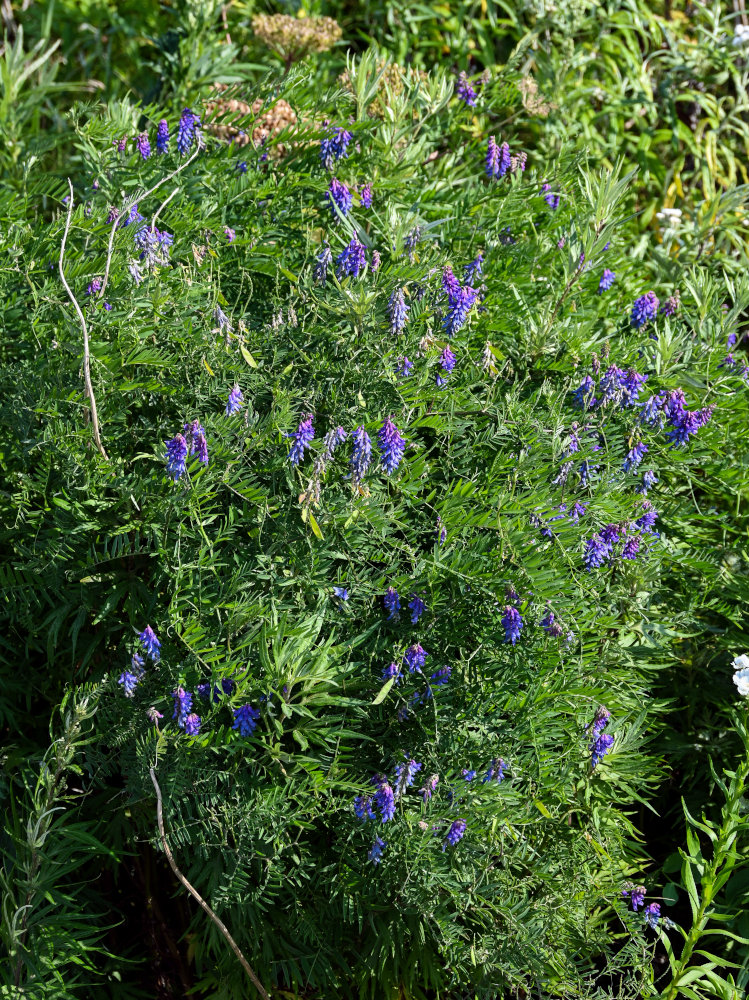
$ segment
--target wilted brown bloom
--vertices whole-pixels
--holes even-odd
[[[271,15],[261,14],[252,17],[252,27],[255,35],[281,56],[287,64],[300,60],[310,53],[327,51],[342,37],[342,29],[334,19],[327,17],[308,17],[300,18],[279,14]]]
[[[533,77],[529,76],[524,76],[518,85],[521,96],[523,105],[525,109],[529,114],[536,115],[540,117],[547,117],[554,105],[544,99],[538,92],[538,85]]]
[[[236,146],[245,146],[251,142],[257,147],[278,135],[284,130],[297,124],[297,116],[292,107],[283,99],[278,99],[264,110],[262,98],[255,99],[251,105],[241,100],[220,98],[206,103],[205,123],[208,129],[219,138],[228,141],[233,141]],[[269,147],[269,155],[280,159],[285,153],[287,148],[282,144]],[[245,127],[232,123],[251,116],[256,118]],[[226,90],[226,85],[217,84],[213,87],[220,92]]]

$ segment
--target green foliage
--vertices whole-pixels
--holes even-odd
[[[72,60],[61,65],[38,9],[5,52],[5,116],[13,142],[3,161],[0,504],[3,717],[11,738],[2,943],[10,991],[22,982],[27,995],[155,995],[154,979],[131,966],[133,925],[105,945],[100,928],[132,917],[117,900],[85,879],[99,863],[158,849],[150,768],[159,771],[169,843],[181,870],[220,916],[268,989],[303,997],[492,997],[522,991],[543,997],[736,996],[746,985],[744,770],[730,770],[746,739],[743,720],[726,725],[731,656],[746,649],[747,395],[742,341],[726,366],[728,335],[742,336],[749,299],[743,244],[745,63],[716,7],[668,20],[634,5],[501,5],[472,2],[450,5],[341,5],[345,37],[378,43],[357,57],[337,48],[280,71],[251,30],[252,6],[192,3],[157,9],[91,7],[84,31],[77,7],[57,3],[54,23]],[[689,410],[716,409],[683,449],[616,399],[581,412],[571,393],[610,365],[648,375],[639,399],[683,389]],[[216,999],[247,996],[247,979],[224,939],[197,907],[171,912],[185,954],[180,989]],[[229,143],[210,125],[212,83],[239,84],[220,96],[244,102],[230,123],[248,137],[281,97],[297,122],[262,145]],[[332,213],[318,143],[326,119],[354,133],[334,175],[352,189],[373,182],[373,208]],[[387,824],[356,819],[351,802],[413,757],[423,766]],[[481,298],[452,340],[446,336],[442,270],[450,264],[458,278],[482,250]],[[164,443],[196,419],[205,427],[210,457],[175,482],[164,471]],[[104,457],[95,447],[82,370],[83,332],[56,270],[68,211],[71,223],[62,267],[85,316]],[[102,79],[106,103],[77,104],[42,138],[38,107],[81,79]],[[639,556],[585,569],[586,543],[608,524],[642,537]],[[351,477],[351,441],[329,454],[322,437],[337,426],[370,433],[374,464],[359,485]],[[621,895],[629,880],[643,881],[675,921],[654,934]],[[528,152],[528,166],[492,183],[483,171],[488,135]],[[129,699],[118,682],[149,622],[163,644]],[[369,261],[360,277],[314,273],[326,244],[334,260],[356,235]],[[679,291],[681,309],[638,330],[629,320],[634,300],[652,288],[662,301]],[[389,415],[407,440],[404,460],[390,477],[380,467],[376,433]],[[181,158],[173,149],[178,116],[187,103],[204,117],[200,154]],[[174,234],[168,259],[150,269],[133,238],[141,225]],[[21,762],[41,758],[46,716],[63,700],[64,731],[32,781]],[[131,139],[168,118],[171,152],[141,160]],[[611,712],[612,751],[591,768],[591,726],[601,703]],[[386,669],[418,641],[429,654],[425,668],[388,682]],[[201,731],[190,737],[173,717],[173,690],[190,690]],[[298,467],[288,461],[289,437],[309,412],[317,435]],[[453,95],[452,69],[467,69],[480,93],[474,110]],[[506,643],[502,618],[515,590],[524,625],[518,644]],[[403,334],[391,333],[388,301],[401,288],[410,311]],[[233,728],[235,710],[249,703],[261,717],[248,737]],[[84,767],[90,798],[65,791],[63,774]],[[147,893],[164,904],[177,887],[162,870]],[[626,454],[641,439],[649,449],[638,472],[623,472]],[[673,855],[682,842],[681,795],[689,827],[678,886]],[[400,618],[388,619],[381,599],[391,585],[401,596]],[[126,218],[134,203],[144,222],[112,229],[109,206]],[[658,510],[657,536],[636,527],[649,501]],[[655,948],[667,950],[672,984],[656,979]],[[670,228],[655,214],[678,199],[683,220]],[[239,414],[225,415],[226,397],[236,383],[245,397]],[[493,760],[502,757],[505,780],[482,782]],[[428,608],[417,624],[405,606],[416,594]],[[375,835],[388,842],[378,865],[367,859]],[[445,843],[456,819],[468,821],[460,843]],[[687,98],[699,106],[695,128],[683,121]],[[603,268],[617,272],[613,288],[598,294]],[[392,69],[384,52],[429,73]],[[448,345],[458,361],[448,376],[439,359]],[[417,793],[430,774],[440,776],[432,798]],[[658,475],[646,496],[639,490],[643,468]],[[561,197],[556,210],[541,196],[544,181]],[[552,611],[561,636],[540,625]],[[95,704],[96,728],[81,735]],[[157,958],[136,948],[145,969]]]

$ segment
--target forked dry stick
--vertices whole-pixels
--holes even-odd
[[[124,215],[128,215],[132,208],[182,171],[195,159],[204,147],[200,136],[198,133],[196,149],[193,154],[182,164],[169,174],[164,177],[148,190],[132,199],[125,209]],[[104,274],[101,288],[99,292],[99,297],[103,297],[107,285],[113,252],[113,246],[119,220],[115,220],[112,224],[112,228],[109,240]]]
[[[168,862],[175,876],[199,904],[218,928],[227,941],[237,957],[244,970],[256,988],[263,1000],[272,1000],[262,985],[228,930],[224,924],[180,871],[177,867],[166,839],[163,818],[162,794],[153,768],[149,768],[150,774],[157,795],[157,820],[161,842]]]
[[[84,352],[83,357],[83,367],[85,388],[90,404],[93,435],[97,448],[104,459],[108,461],[108,456],[102,443],[99,429],[97,408],[90,373],[90,349],[87,325],[84,315],[65,277],[63,263],[66,243],[72,216],[74,198],[72,182],[68,177],[69,192],[68,209],[66,223],[60,251],[59,264],[59,270],[62,282],[79,318],[83,333]]]

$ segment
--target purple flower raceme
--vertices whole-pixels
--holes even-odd
[[[360,485],[369,467],[371,460],[371,441],[363,426],[358,426],[352,434],[353,446],[353,451],[351,460],[352,474],[352,481],[356,486]]]
[[[352,139],[352,133],[339,126],[333,126],[327,130],[320,143],[320,161],[327,170],[333,170],[334,163],[348,156],[348,147]]]
[[[359,194],[361,206],[368,209],[371,208],[373,199],[373,191],[371,182],[363,185]]]
[[[649,489],[658,482],[657,474],[651,470],[646,470],[643,474],[641,485],[638,487],[637,492],[646,495]]]
[[[465,834],[467,823],[465,819],[457,819],[451,825],[445,839],[442,850],[444,851],[448,845],[455,847]]]
[[[260,715],[259,711],[255,709],[249,704],[246,704],[233,711],[234,721],[232,728],[239,731],[241,737],[246,737],[251,736],[257,726]]]
[[[623,471],[626,473],[632,471],[636,471],[641,462],[648,450],[648,446],[642,442],[638,442],[630,449],[625,458],[623,465]]]
[[[479,252],[475,258],[464,267],[464,277],[463,279],[466,284],[471,284],[474,279],[480,279],[482,275],[484,259],[483,252]]]
[[[404,663],[408,668],[410,673],[421,672],[425,664],[426,659],[429,655],[418,642],[409,646],[404,655]]]
[[[386,848],[387,844],[382,838],[376,837],[374,842],[368,853],[368,859],[374,864],[380,864],[382,852]]]
[[[505,761],[501,758],[491,759],[486,776],[482,779],[482,783],[486,783],[491,781],[495,781],[500,784],[504,778]]]
[[[450,373],[455,368],[456,362],[456,357],[448,345],[443,350],[440,357],[440,363],[441,367],[446,373]]]
[[[97,295],[101,291],[102,283],[102,279],[96,276],[88,285],[86,291],[86,295],[89,296]]]
[[[144,649],[147,655],[151,658],[154,663],[159,662],[160,656],[161,644],[156,634],[149,624],[147,625],[142,633],[138,637],[139,641]]]
[[[621,558],[627,560],[635,560],[639,552],[641,540],[640,535],[631,535],[625,542],[621,554]]]
[[[667,317],[673,316],[678,310],[680,306],[680,294],[678,289],[674,294],[666,299],[660,308],[660,313]]]
[[[641,503],[645,512],[637,519],[635,523],[643,532],[650,533],[652,532],[656,521],[658,517],[658,513],[649,501],[645,500]]]
[[[118,153],[125,153],[127,148],[127,144],[128,140],[124,135],[120,140],[113,140],[113,144],[116,145]]]
[[[233,243],[236,237],[236,233],[234,229],[230,227],[224,227],[224,233],[228,243]]]
[[[244,401],[242,392],[239,386],[235,385],[229,394],[225,410],[225,415],[230,416],[236,414],[241,408]]]
[[[387,781],[383,776],[378,776],[372,779],[377,788],[374,797],[374,803],[380,814],[383,825],[393,818],[395,814],[395,798],[393,790]]]
[[[117,683],[123,686],[125,697],[132,698],[134,693],[135,688],[141,679],[141,676],[125,670],[120,676]]]
[[[408,254],[410,262],[413,264],[415,247],[421,240],[423,234],[419,225],[413,227],[404,239],[404,247]]]
[[[405,451],[405,441],[390,417],[385,420],[378,434],[378,442],[381,453],[381,463],[387,475],[390,475],[397,470]]]
[[[185,424],[183,431],[185,437],[189,443],[189,455],[196,454],[199,461],[205,465],[209,462],[206,434],[205,429],[196,418],[191,424]]]
[[[371,796],[357,796],[354,800],[354,807],[355,815],[362,821],[369,819],[375,819],[376,815],[372,808],[372,800]]]
[[[310,448],[312,439],[314,439],[315,433],[312,414],[307,414],[301,421],[298,426],[297,431],[286,435],[292,439],[292,444],[288,452],[288,458],[292,465],[296,466],[303,460],[306,450]]]
[[[659,300],[653,291],[649,291],[636,299],[632,311],[630,319],[631,325],[639,329],[646,325],[656,317],[658,310]]]
[[[433,773],[426,781],[425,783],[419,791],[419,792],[425,804],[431,799],[439,780],[439,776]]]
[[[331,208],[334,218],[338,219],[338,210],[342,215],[346,216],[352,207],[353,202],[353,198],[350,191],[347,186],[336,178],[332,178],[328,190],[325,196]]]
[[[449,665],[445,665],[431,675],[430,680],[437,686],[443,686],[448,683],[452,672],[452,667]]]
[[[336,259],[336,271],[339,278],[345,275],[357,277],[364,268],[366,264],[366,248],[362,245],[355,235],[351,241],[341,252]]]
[[[192,707],[192,694],[180,686],[173,692],[174,706],[174,710],[172,718],[177,718],[179,727],[184,728],[184,722]]]
[[[645,907],[644,911],[645,920],[648,926],[655,930],[657,929],[661,913],[660,912],[660,905],[657,903],[652,903]]]
[[[151,147],[148,135],[146,132],[141,132],[138,136],[135,141],[139,153],[144,161],[148,159],[151,155]]]
[[[511,156],[509,147],[506,142],[498,146],[494,137],[490,135],[488,142],[485,166],[486,173],[489,179],[499,179],[503,177],[511,167]]]
[[[394,796],[396,800],[404,794],[407,788],[413,785],[416,773],[422,769],[422,764],[412,759],[406,762],[398,764],[395,770],[395,785]]]
[[[163,154],[168,151],[169,137],[169,130],[167,121],[163,119],[159,121],[157,128],[156,143],[156,148],[158,153]]]
[[[181,434],[177,434],[175,437],[166,443],[166,471],[176,483],[186,471],[186,460],[188,453],[188,445],[185,437]]]
[[[413,364],[406,356],[402,356],[397,359],[396,366],[396,373],[402,377],[407,378],[412,374]]]
[[[343,427],[337,426],[329,430],[323,438],[323,459],[327,462],[332,458],[339,445],[344,443],[348,439],[348,434]]]
[[[420,618],[426,610],[426,605],[422,598],[414,594],[408,606],[411,611],[411,624],[417,624]]]
[[[590,573],[594,568],[598,568],[612,556],[612,545],[604,539],[600,533],[598,533],[586,542],[586,547],[582,562]]]
[[[597,712],[592,724],[592,740],[589,746],[589,751],[591,754],[591,766],[593,770],[597,765],[612,749],[614,742],[613,736],[602,731],[607,727],[610,720],[610,713],[602,705]]]
[[[592,377],[587,374],[581,384],[573,393],[575,405],[583,409],[587,408],[592,409],[598,404],[598,400],[593,396],[596,388],[595,383]]]
[[[182,727],[185,731],[187,735],[194,736],[198,736],[201,724],[201,719],[196,713],[190,713],[184,717]]]
[[[519,638],[523,625],[522,617],[517,609],[511,605],[507,605],[501,620],[505,633],[505,643],[515,644]]]
[[[318,284],[325,285],[327,277],[328,268],[332,263],[332,253],[329,246],[325,244],[321,251],[317,256],[315,265],[313,271],[313,278]]]
[[[644,904],[646,893],[645,886],[631,886],[623,890],[622,891],[622,896],[630,899],[633,911],[637,912]]]
[[[465,72],[461,72],[458,78],[455,92],[457,97],[468,107],[472,108],[476,106],[477,93],[469,81]]]
[[[401,606],[398,592],[391,585],[387,590],[383,598],[384,606],[388,613],[387,620],[396,620],[398,619]]]
[[[193,144],[195,137],[196,128],[200,126],[200,121],[198,116],[193,113],[191,109],[185,108],[181,115],[178,127],[177,138],[177,149],[181,157],[187,153]]]
[[[405,326],[409,312],[409,308],[405,301],[404,290],[402,287],[393,290],[388,303],[388,313],[390,320],[390,333],[397,334],[402,332]]]
[[[550,184],[545,182],[542,185],[542,195],[549,208],[556,210],[560,203],[560,195],[553,192]]]
[[[393,662],[387,667],[383,669],[382,680],[389,680],[392,678],[395,684],[398,684],[402,678],[400,666],[397,663]]]
[[[349,593],[347,588],[342,586],[334,586],[332,589],[335,597],[342,601],[348,601],[349,597]]]
[[[611,288],[615,280],[615,272],[605,268],[599,283],[598,292],[599,295]]]
[[[448,336],[452,337],[461,329],[478,297],[478,292],[472,287],[467,285],[459,288],[457,293],[449,296],[449,308],[447,313],[443,318],[442,323]]]
[[[555,613],[548,609],[547,613],[540,623],[540,624],[551,637],[560,638],[563,634],[563,628],[561,624],[555,620]]]
[[[381,257],[379,251],[373,250],[372,257],[371,270],[373,274],[378,271],[381,263]]]

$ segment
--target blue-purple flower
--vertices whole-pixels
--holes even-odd
[[[177,150],[182,157],[188,152],[194,141],[196,128],[200,126],[200,120],[189,108],[185,108],[181,115],[178,127],[177,140]]]
[[[383,824],[392,819],[395,814],[395,799],[393,790],[385,778],[380,776],[372,780],[377,784],[377,790],[374,796],[374,803],[380,814],[381,818]]]
[[[420,618],[426,609],[425,603],[421,597],[414,594],[408,606],[411,612],[411,624],[417,624]]]
[[[659,300],[652,290],[646,293],[635,300],[630,319],[631,325],[639,329],[655,318],[658,312]]]
[[[458,819],[452,823],[446,836],[445,842],[442,849],[444,851],[447,845],[453,846],[457,845],[464,835],[467,825],[466,819]]]
[[[491,781],[496,781],[497,783],[501,783],[504,777],[505,761],[501,758],[491,759],[486,775],[482,781],[483,784]]]
[[[456,86],[456,96],[468,107],[472,108],[476,106],[476,101],[477,95],[475,90],[468,80],[465,72],[460,72]]]
[[[355,485],[360,485],[369,467],[371,460],[371,441],[363,426],[358,426],[352,434],[353,446],[353,450],[351,462],[352,472],[352,480]]]
[[[369,796],[357,796],[354,800],[354,807],[355,815],[362,821],[369,819],[375,819],[376,815],[372,808],[372,798]]]
[[[402,796],[407,788],[413,785],[415,776],[418,771],[422,769],[422,764],[412,759],[406,762],[398,764],[395,770],[395,785],[394,796],[396,800]]]
[[[393,290],[388,303],[388,313],[390,320],[390,332],[393,334],[399,334],[404,329],[409,312],[409,308],[405,301],[404,290],[402,287]]]
[[[643,905],[645,900],[646,891],[644,886],[632,886],[622,891],[622,896],[630,899],[633,911],[637,912]]]
[[[402,356],[397,359],[396,366],[396,373],[402,377],[407,378],[412,374],[413,364],[406,356]]]
[[[520,636],[521,631],[523,627],[523,621],[518,609],[511,605],[507,605],[501,620],[505,633],[505,642],[515,645]]]
[[[199,734],[201,723],[201,719],[196,713],[188,713],[180,724],[185,731],[187,735],[194,736]]]
[[[135,688],[140,681],[141,676],[125,670],[120,676],[117,683],[123,686],[125,696],[129,698],[133,697]]]
[[[186,469],[186,460],[188,452],[188,445],[185,437],[181,434],[177,434],[175,437],[166,443],[166,458],[167,474],[171,476],[174,481],[177,481],[184,473]]]
[[[329,246],[326,243],[316,258],[316,262],[313,271],[313,278],[318,284],[325,285],[327,277],[328,268],[332,263],[332,253]]]
[[[615,280],[615,272],[609,269],[604,269],[602,276],[599,283],[598,292],[599,295],[611,288]]]
[[[640,535],[632,535],[627,538],[622,548],[621,558],[627,560],[635,560],[639,552],[641,540]]]
[[[373,864],[377,864],[381,863],[381,855],[387,844],[382,838],[376,837],[374,842],[368,853],[368,858]]]
[[[429,655],[423,647],[418,642],[409,646],[404,655],[404,662],[411,673],[417,672],[421,672],[425,664],[426,659]]]
[[[638,442],[630,449],[625,458],[623,465],[624,472],[636,471],[641,462],[648,450],[648,446],[642,442]]]
[[[575,401],[575,405],[583,409],[588,408],[594,408],[597,404],[598,400],[594,398],[593,394],[595,391],[595,383],[591,375],[586,375],[581,384],[577,389],[573,391],[573,396]]]
[[[306,450],[310,448],[312,439],[313,441],[315,434],[312,414],[307,414],[300,422],[296,432],[286,435],[292,439],[292,443],[287,456],[292,465],[296,466],[303,460]]]
[[[146,132],[141,132],[136,139],[136,146],[143,160],[147,160],[151,155],[151,147],[148,135]]]
[[[366,263],[366,247],[354,236],[351,241],[341,252],[336,259],[336,270],[339,278],[345,275],[349,275],[353,277],[358,277],[360,273],[364,268]]]
[[[179,727],[184,727],[184,720],[189,713],[192,707],[192,694],[180,686],[173,692],[174,706],[173,718],[177,718]]]
[[[335,126],[329,128],[321,140],[320,147],[320,156],[321,162],[326,169],[332,170],[334,163],[348,156],[348,147],[352,138],[352,133],[341,127]]]
[[[498,146],[494,137],[490,136],[488,140],[485,168],[487,176],[491,179],[498,179],[503,177],[511,167],[511,156],[508,144],[506,142]]]
[[[449,307],[447,315],[443,317],[442,323],[448,336],[452,337],[461,329],[478,297],[478,292],[472,287],[467,285],[459,288],[457,294],[449,295]]]
[[[260,715],[259,711],[254,708],[248,703],[232,711],[235,719],[231,729],[239,730],[240,736],[245,737],[251,736],[256,728]]]
[[[560,202],[560,195],[552,191],[551,184],[544,182],[542,185],[542,195],[548,207],[555,211],[558,207]]]
[[[230,392],[227,402],[225,412],[226,416],[231,416],[238,412],[241,408],[243,404],[243,395],[239,386],[235,385]]]
[[[147,655],[156,663],[160,661],[160,654],[161,644],[154,631],[149,624],[139,636],[139,640]]]
[[[387,588],[386,592],[383,598],[384,606],[388,613],[387,620],[396,620],[399,616],[401,605],[399,595],[396,589],[392,586]]]
[[[657,929],[661,913],[660,912],[660,904],[656,903],[652,903],[645,907],[644,911],[645,920],[648,926],[655,930]]]
[[[475,258],[464,267],[464,277],[463,279],[466,284],[472,284],[473,280],[482,278],[483,264],[483,252],[480,251]]]
[[[346,216],[352,207],[353,202],[353,198],[351,193],[347,186],[336,178],[333,178],[330,183],[329,188],[325,196],[331,208],[334,218],[338,218],[337,209],[342,215]]]
[[[157,128],[156,141],[156,148],[158,153],[163,154],[168,151],[169,135],[169,129],[167,121],[163,119],[159,121]]]
[[[392,420],[389,416],[384,421],[378,435],[378,442],[381,454],[381,462],[386,474],[390,475],[397,470],[405,452],[405,441]]]
[[[373,193],[372,183],[368,183],[363,185],[359,194],[361,206],[368,209],[372,207]]]
[[[424,803],[428,802],[431,798],[435,790],[439,780],[439,776],[433,773],[426,781],[424,785],[419,791],[419,793],[422,797]]]
[[[208,454],[206,434],[204,427],[200,423],[197,419],[190,424],[185,424],[183,432],[189,444],[189,455],[196,454],[199,461],[203,464],[208,464],[209,459]]]

